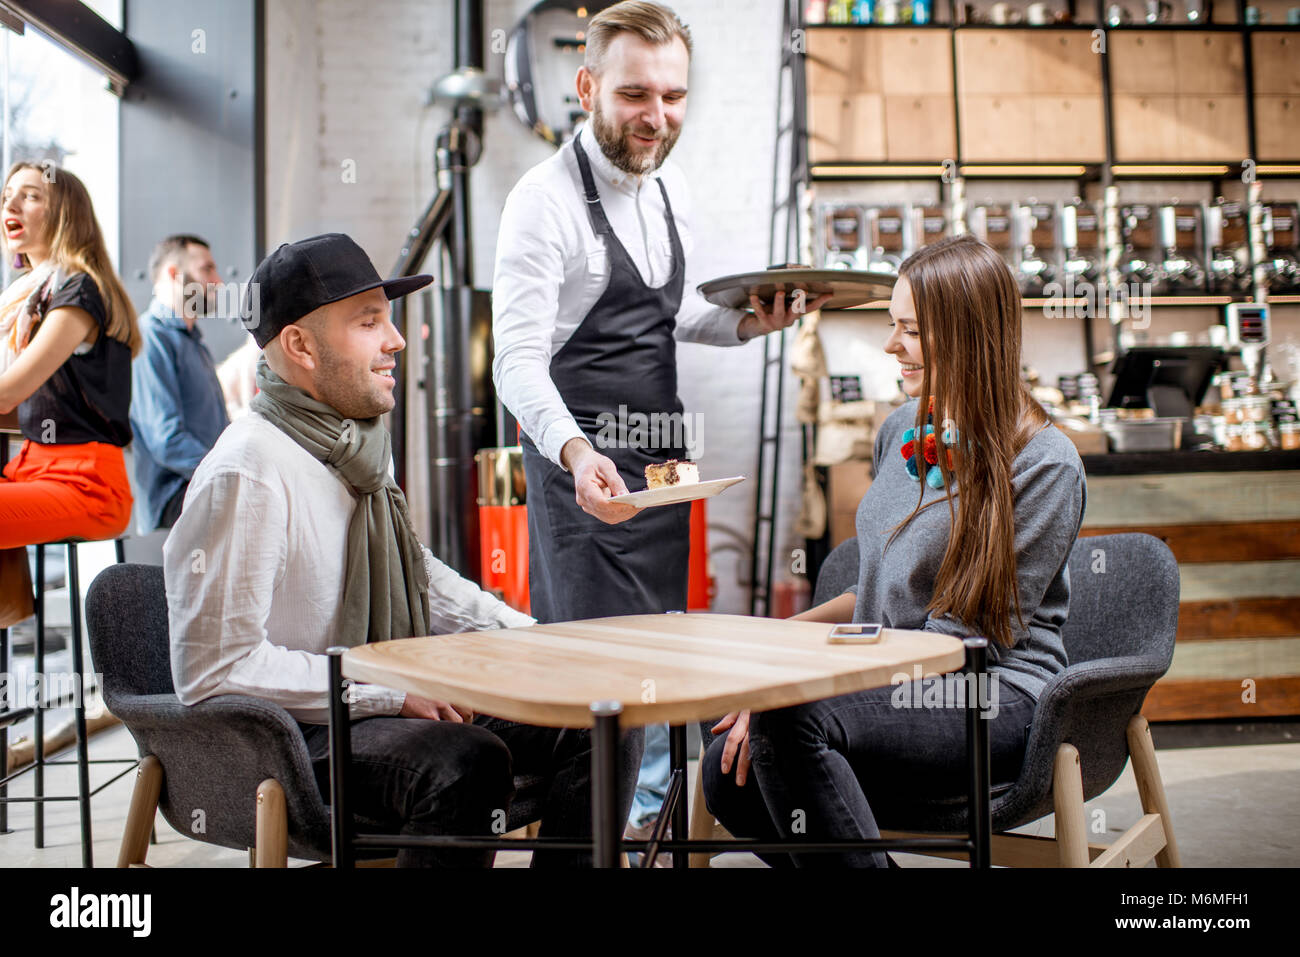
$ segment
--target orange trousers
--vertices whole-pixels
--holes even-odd
[[[122,449],[106,443],[43,445],[27,440],[0,478],[0,549],[58,541],[70,538],[93,541],[119,538],[129,525],[133,502]]]

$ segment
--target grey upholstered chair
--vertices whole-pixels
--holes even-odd
[[[124,563],[106,568],[93,582],[87,595],[86,610],[92,658],[102,675],[106,707],[124,723],[136,741],[142,756],[117,866],[143,865],[157,808],[178,832],[204,842],[237,849],[254,848],[254,867],[284,867],[288,857],[325,862],[330,860],[329,808],[321,799],[304,741],[295,721],[283,708],[262,699],[238,695],[220,695],[187,707],[174,694],[170,664],[167,608],[162,567]],[[541,778],[516,778],[516,794],[507,823],[512,830],[539,817]]]
[[[1038,701],[1019,780],[993,789],[993,865],[1142,867],[1154,858],[1160,867],[1180,867],[1178,851],[1148,725],[1140,712],[1148,690],[1168,669],[1173,653],[1179,603],[1179,577],[1176,561],[1164,542],[1146,534],[1120,534],[1079,539],[1068,557],[1071,585],[1070,613],[1062,633],[1070,666],[1046,686]],[[1108,790],[1131,757],[1144,816],[1110,845],[1088,843],[1084,804]],[[966,833],[968,825],[965,796],[881,811],[882,837]],[[813,603],[824,603],[857,583],[859,546],[854,538],[834,548],[820,570]],[[1003,833],[1055,812],[1055,838]],[[702,800],[697,800],[697,813],[704,813]]]

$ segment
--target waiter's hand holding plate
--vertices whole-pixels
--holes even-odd
[[[565,468],[573,475],[577,503],[583,511],[608,524],[617,524],[633,517],[639,511],[635,506],[609,501],[613,496],[627,494],[628,490],[612,460],[598,452],[584,439],[574,438],[565,444],[561,452],[561,458]]]

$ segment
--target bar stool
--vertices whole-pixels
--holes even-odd
[[[86,683],[82,645],[82,615],[77,546],[87,542],[83,539],[66,539],[35,545],[35,610],[36,632],[34,674],[40,677],[39,693],[33,706],[10,710],[2,716],[5,730],[0,742],[5,748],[0,760],[0,811],[7,812],[8,805],[14,803],[35,803],[34,847],[44,848],[44,806],[47,801],[78,801],[80,814],[83,867],[93,867],[90,798],[138,766],[139,758],[89,760],[85,708]],[[71,632],[68,644],[78,688],[54,701],[46,701],[45,662],[45,548],[63,545],[66,549],[66,579],[69,589]],[[73,707],[77,756],[71,760],[52,760],[45,758],[44,715],[47,710]],[[7,768],[7,725],[30,716],[34,719],[34,763],[10,775]],[[76,764],[78,769],[77,795],[46,795],[44,770],[47,766]],[[93,764],[127,764],[126,768],[92,791],[89,785],[89,766]],[[34,773],[34,794],[30,797],[7,797],[7,783],[28,772]],[[9,651],[6,632],[0,632],[0,662],[7,673]],[[125,563],[124,540],[115,539],[116,563]],[[0,818],[0,833],[6,832],[7,819]]]

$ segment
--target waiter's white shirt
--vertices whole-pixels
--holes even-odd
[[[602,239],[593,231],[574,150],[568,145],[524,175],[509,194],[500,221],[493,285],[494,381],[499,396],[543,455],[559,466],[561,449],[568,440],[583,435],[549,375],[550,361],[571,337],[608,286],[612,264]],[[668,281],[672,267],[672,250],[662,194],[655,180],[663,178],[685,255],[685,282],[675,330],[676,339],[716,345],[740,345],[737,328],[745,312],[711,305],[695,289],[703,279],[692,273],[691,205],[685,177],[671,161],[643,177],[626,174],[609,163],[587,124],[579,131],[579,140],[587,156],[606,217],[648,286],[658,289]]]
[[[340,642],[338,614],[345,581],[348,526],[358,500],[342,480],[256,410],[230,424],[196,470],[185,497],[183,511],[164,544],[163,555],[169,615],[171,664],[177,696],[187,706],[217,694],[244,694],[274,701],[303,723],[328,723],[328,661],[324,650]],[[428,578],[431,625],[436,634],[525,626],[535,623],[443,565],[422,545]],[[376,685],[355,684],[352,716],[398,715],[406,693]]]

